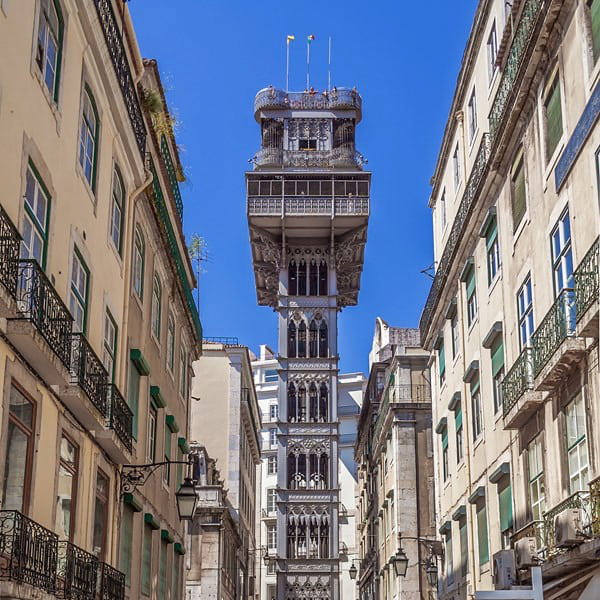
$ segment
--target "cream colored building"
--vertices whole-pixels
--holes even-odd
[[[173,196],[174,179],[165,177],[167,151],[177,162],[174,140],[167,130],[165,150],[158,151],[155,122],[166,110],[165,101],[147,102],[146,90],[161,89],[154,66],[142,61],[126,6],[109,0],[35,0],[0,2],[0,124],[2,197],[0,203],[0,381],[2,396],[0,419],[0,451],[2,559],[0,563],[0,598],[63,597],[121,599],[125,596],[180,599],[183,591],[183,529],[175,505],[177,471],[174,466],[168,479],[159,471],[142,488],[125,490],[122,465],[148,463],[148,413],[151,396],[163,398],[152,435],[161,459],[186,447],[190,365],[200,347],[201,329],[196,310],[190,302],[194,281]],[[174,312],[177,349],[187,347],[184,363],[171,382],[166,365],[169,311]],[[134,234],[139,224],[145,231],[145,251],[140,262]],[[147,151],[162,171],[154,182],[145,162]],[[164,293],[152,299],[153,272],[159,272]],[[155,196],[159,186],[166,189],[162,210]]]
[[[421,341],[432,354],[431,375],[435,426],[437,524],[447,549],[444,579],[439,590],[442,598],[464,598],[474,591],[528,583],[531,565],[542,565],[545,598],[598,598],[599,566],[596,551],[600,534],[598,476],[600,472],[598,341],[598,236],[600,231],[598,169],[600,131],[598,127],[600,2],[523,0],[519,1],[479,1],[433,178],[430,203],[434,218],[435,279],[421,320]]]
[[[358,597],[362,600],[396,599],[417,600],[430,597],[436,590],[428,583],[427,570],[437,567],[441,552],[435,533],[431,399],[428,378],[428,354],[420,347],[419,330],[392,327],[377,317],[370,359],[370,374],[359,420],[355,454],[358,465],[358,484],[356,489],[358,552]],[[407,554],[409,565],[405,576],[397,576],[393,561],[400,548]]]
[[[236,339],[213,338],[203,341],[203,356],[194,365],[193,395],[195,399],[191,412],[190,440],[203,444],[209,454],[216,462],[216,467],[220,472],[228,498],[227,506],[235,524],[235,531],[239,539],[239,547],[234,556],[235,565],[232,598],[246,599],[258,597],[259,592],[259,563],[262,559],[257,541],[257,489],[260,485],[260,440],[261,418],[255,390],[250,354],[247,347],[239,345]],[[188,578],[187,587],[191,598],[205,598],[203,590],[207,585],[214,586],[211,582]],[[188,557],[194,571],[200,556],[197,552]],[[230,597],[221,585],[221,591],[214,597],[220,600]],[[191,547],[197,545],[192,536]]]

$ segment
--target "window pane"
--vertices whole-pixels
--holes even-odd
[[[123,510],[123,514],[121,524],[120,539],[121,543],[120,554],[120,561],[119,563],[120,569],[125,575],[125,581],[126,585],[130,585],[131,577],[132,545],[134,512],[130,505],[124,503]]]
[[[12,420],[9,420],[7,433],[6,454],[6,462],[4,476],[2,510],[17,510],[22,511],[26,509],[23,505],[26,484],[28,476],[27,467],[28,447],[29,439],[26,433],[21,430]]]
[[[25,426],[30,429],[33,427],[33,405],[15,386],[11,386],[9,402],[9,409],[10,415],[15,417]]]
[[[552,156],[563,134],[562,117],[562,111],[560,91],[560,83],[558,74],[557,73],[547,92],[545,102],[546,130],[546,158],[547,162]]]

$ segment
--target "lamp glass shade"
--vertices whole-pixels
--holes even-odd
[[[194,516],[197,503],[197,496],[194,483],[190,478],[185,478],[185,479],[176,494],[176,498],[179,515],[180,520],[192,520]]]
[[[271,560],[269,555],[267,551],[265,551],[265,553],[263,557],[264,564],[268,567],[270,564]]]
[[[349,569],[349,573],[350,577],[352,580],[356,579],[357,575],[357,569],[355,565],[353,563]]]
[[[396,577],[405,577],[407,572],[408,564],[408,558],[402,548],[399,548],[396,554],[392,559]]]
[[[426,571],[426,575],[429,585],[433,588],[437,587],[438,579],[438,571],[437,567],[433,562],[427,565]]]

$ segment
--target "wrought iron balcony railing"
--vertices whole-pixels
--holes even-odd
[[[443,288],[448,278],[451,265],[471,215],[473,207],[479,195],[488,169],[490,153],[490,135],[486,133],[483,137],[468,180],[464,193],[435,273],[435,276],[420,321],[421,340],[425,340],[433,318],[434,311],[437,306]]]
[[[73,320],[68,309],[35,259],[21,259],[18,264],[17,299],[18,320],[26,320],[31,322],[37,329],[66,368],[70,368],[71,362],[71,340]]]
[[[344,88],[338,88],[325,94],[321,92],[316,93],[304,92],[285,92],[271,87],[258,91],[254,101],[254,110],[256,114],[259,110],[290,109],[298,110],[300,109],[315,110],[338,109],[352,109],[362,113],[362,100],[360,95],[356,90]]]
[[[279,148],[270,148],[266,147],[259,150],[253,158],[254,166],[265,167],[317,168],[350,167],[362,169],[366,161],[363,155],[354,149],[342,148],[335,148],[331,150],[286,150]]]
[[[107,417],[108,413],[107,390],[108,374],[101,361],[92,348],[83,333],[74,333],[72,337],[71,366],[71,383],[79,386],[85,393],[94,406],[96,407],[103,417]]]
[[[249,215],[282,215],[282,201],[285,208],[284,215],[332,215],[332,202],[335,215],[341,215],[353,216],[369,214],[369,197],[337,197],[332,200],[331,196],[325,197],[297,196],[295,197],[286,197],[283,202],[281,198],[269,197],[249,197],[247,206]]]
[[[534,538],[536,541],[536,547],[540,559],[543,558],[545,547],[545,535],[544,520],[535,520],[528,523],[528,524],[517,531],[511,536],[511,546],[514,547],[515,543],[520,540],[526,538]]]
[[[0,281],[4,286],[13,298],[16,296],[17,288],[19,249],[21,238],[19,232],[2,206],[0,204]]]
[[[115,16],[111,0],[94,0],[100,24],[102,28],[107,46],[115,71],[139,150],[143,159],[145,152],[146,136],[147,134],[137,93],[123,42],[122,29]]]
[[[108,416],[107,421],[108,427],[114,431],[121,442],[130,453],[132,450],[132,444],[133,436],[132,432],[133,414],[129,406],[115,384],[110,384],[107,391],[108,407]]]
[[[489,116],[490,132],[493,138],[497,134],[507,112],[511,102],[517,92],[516,84],[527,55],[527,50],[532,40],[533,34],[544,0],[526,0],[511,45],[498,90],[495,96]]]
[[[100,582],[98,600],[124,600],[125,596],[125,574],[105,563],[100,563]]]
[[[591,527],[592,535],[596,537],[600,536],[600,476],[589,483],[591,509]]]
[[[183,203],[175,169],[167,141],[164,135],[161,138],[160,144],[161,154],[164,162],[173,196],[175,200],[175,206],[181,220],[183,222]]]
[[[531,343],[533,350],[533,359],[534,375],[536,378],[564,340],[569,337],[576,336],[576,314],[575,295],[573,289],[563,289],[542,321],[531,337]]]
[[[66,541],[59,541],[58,546],[58,553],[56,587],[56,597],[72,600],[87,600],[95,598],[98,582],[99,562],[95,556]]]
[[[58,539],[55,534],[17,511],[3,510],[0,513],[0,579],[4,579],[27,584],[50,593],[55,593],[56,581],[58,550]]]
[[[214,343],[226,345],[230,345],[239,346],[239,338],[232,336],[214,336],[212,337],[204,337],[203,342],[208,343]]]
[[[593,303],[597,301],[599,296],[599,275],[600,263],[599,259],[600,237],[596,239],[580,263],[574,273],[574,283],[575,301],[577,308],[577,322],[583,316]]]
[[[534,376],[533,363],[533,349],[530,347],[525,347],[502,381],[503,413],[505,417],[508,414],[525,392],[533,389]]]

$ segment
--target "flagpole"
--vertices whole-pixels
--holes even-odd
[[[330,35],[329,37],[328,54],[328,91],[331,91],[331,64],[332,44],[332,39]]]
[[[310,74],[309,76],[310,70],[310,40],[307,40],[307,72],[306,89],[309,90],[310,88]]]
[[[286,41],[286,94],[289,90],[289,52],[290,42],[288,38]]]

